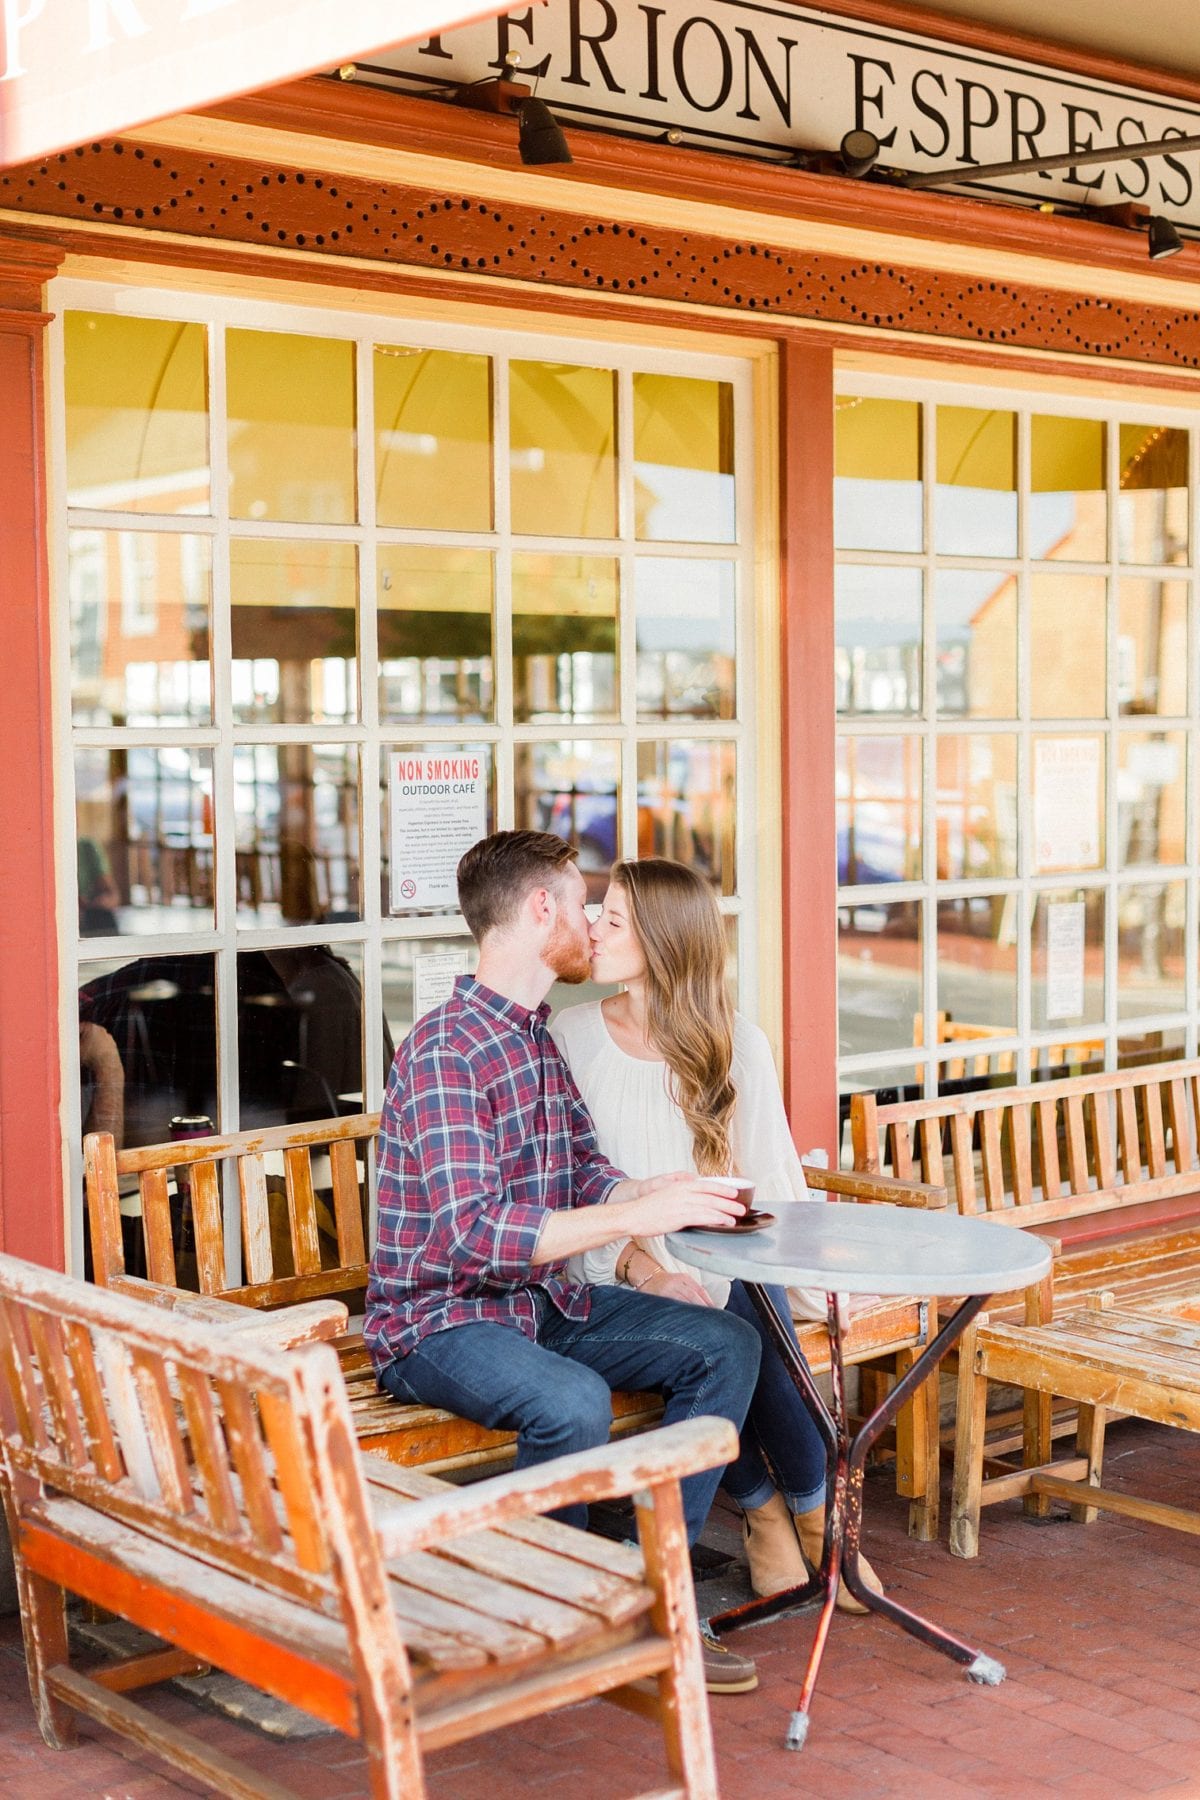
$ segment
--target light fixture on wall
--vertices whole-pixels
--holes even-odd
[[[1179,232],[1171,221],[1160,215],[1152,215],[1148,222],[1148,252],[1150,260],[1159,261],[1178,254],[1183,248],[1183,241]]]
[[[534,90],[512,78],[520,61],[519,52],[511,51],[505,55],[506,74],[461,86],[452,91],[454,103],[471,109],[516,116],[518,124],[518,146],[522,162],[527,165],[570,164],[573,158],[564,133],[545,102],[537,98]]]
[[[858,180],[868,174],[878,160],[881,144],[875,134],[865,129],[854,129],[844,134],[839,147],[839,155],[844,173]]]
[[[1151,214],[1148,207],[1132,202],[1126,201],[1097,207],[1085,208],[1077,215],[1085,219],[1127,230],[1147,233],[1149,260],[1156,261],[1163,260],[1179,253],[1183,248],[1183,240],[1176,226],[1164,216]]]

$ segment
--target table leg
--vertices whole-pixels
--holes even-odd
[[[863,1583],[859,1569],[864,1470],[869,1451],[909,1397],[931,1375],[987,1301],[987,1296],[968,1296],[850,1441],[847,1421],[841,1322],[834,1295],[828,1296],[833,1410],[827,1408],[784,1320],[780,1318],[768,1294],[749,1283],[746,1288],[829,1450],[824,1552],[821,1571],[813,1582],[723,1613],[709,1622],[718,1633],[820,1596],[822,1604],[799,1698],[789,1725],[787,1747],[800,1749],[807,1735],[809,1710],[834,1609],[839,1575],[854,1598],[965,1667],[969,1680],[995,1686],[1005,1678],[1003,1665]]]

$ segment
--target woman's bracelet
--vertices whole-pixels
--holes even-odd
[[[633,1291],[639,1291],[646,1286],[658,1275],[665,1272],[656,1263],[650,1274],[645,1277],[642,1281],[630,1284]]]
[[[618,1284],[632,1285],[630,1281],[630,1267],[633,1256],[636,1252],[638,1247],[635,1242],[630,1241],[623,1254],[619,1257],[615,1266],[615,1273]]]

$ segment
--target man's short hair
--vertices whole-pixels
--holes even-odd
[[[486,934],[511,922],[531,889],[556,886],[564,870],[577,858],[577,850],[555,834],[533,831],[501,831],[479,841],[466,852],[457,866],[457,883],[460,908],[476,942],[481,942]]]

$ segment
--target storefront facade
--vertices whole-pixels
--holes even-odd
[[[1193,802],[1200,706],[1195,598],[1200,252],[1150,265],[1143,232],[1076,216],[1069,170],[1044,190],[1019,179],[991,195],[927,194],[779,154],[869,128],[901,167],[1000,157],[1194,131],[1200,90],[944,25],[894,7],[737,8],[688,9],[564,10],[550,25],[530,9],[395,54],[392,74],[309,80],[0,174],[0,372],[7,425],[0,474],[9,610],[0,966],[0,1224],[6,1249],[82,1269],[81,1133],[102,1123],[154,1142],[182,1115],[230,1129],[379,1103],[390,1050],[472,952],[452,902],[422,884],[420,804],[477,807],[484,827],[538,826],[571,836],[597,899],[612,857],[668,853],[702,870],[725,913],[737,1001],[774,1040],[797,1141],[838,1154],[838,1093],[1196,1053],[1200,851]],[[513,120],[447,104],[446,84],[483,79],[515,48],[568,129],[573,166],[522,167]],[[1086,173],[1092,203],[1133,197],[1189,225],[1195,153]]]

